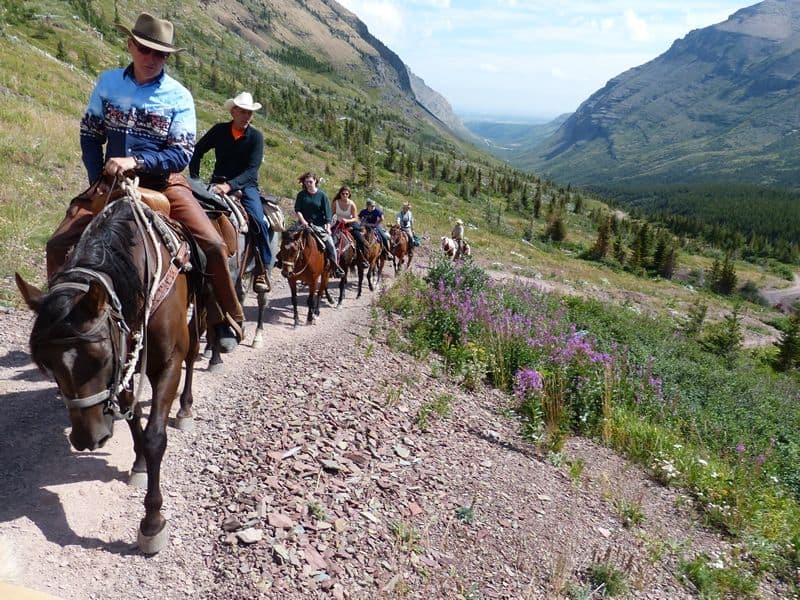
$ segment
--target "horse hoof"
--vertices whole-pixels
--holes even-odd
[[[153,536],[146,536],[139,530],[137,538],[137,543],[139,548],[142,553],[150,555],[158,553],[166,547],[169,539],[168,526],[168,522],[165,522],[165,524],[161,531]]]
[[[202,353],[203,358],[208,359],[210,359],[212,356],[212,351],[211,349],[207,349]]]
[[[193,417],[176,417],[175,422],[175,428],[181,431],[186,432],[192,432],[195,428],[195,423]]]
[[[136,489],[147,489],[147,472],[132,471],[129,476],[128,485]]]
[[[257,349],[263,347],[263,337],[261,333],[262,332],[257,332],[254,337],[252,344],[252,348]]]
[[[222,368],[224,363],[220,362],[218,363],[210,363],[207,368],[207,371],[211,373],[217,373],[222,371]]]

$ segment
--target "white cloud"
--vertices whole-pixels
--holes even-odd
[[[501,71],[500,67],[495,64],[491,63],[480,63],[478,66],[479,70],[489,73],[497,73]]]
[[[399,6],[392,0],[373,1],[369,0],[341,0],[341,4],[354,13],[367,25],[371,33],[379,39],[390,46],[399,39],[405,29],[405,20],[403,12]],[[448,4],[450,0],[445,0]]]
[[[624,12],[624,16],[625,24],[634,41],[641,42],[649,41],[650,37],[648,25],[646,21],[638,16],[632,9],[626,9]]]

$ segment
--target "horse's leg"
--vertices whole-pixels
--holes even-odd
[[[320,293],[317,289],[317,280],[315,276],[314,280],[308,282],[308,298],[307,302],[308,306],[307,324],[309,325],[313,324],[315,309],[318,313],[318,305]],[[316,297],[316,303],[315,300],[315,295]]]
[[[258,312],[257,326],[252,345],[253,348],[261,348],[263,345],[263,321],[264,313],[267,303],[267,292],[257,292]]]
[[[297,295],[297,283],[295,278],[288,279],[291,292],[291,296],[293,309],[294,323],[294,327],[297,327],[299,325],[299,321]]]
[[[209,363],[207,369],[210,372],[218,372],[222,369],[223,360],[221,356],[220,346],[217,339],[215,330],[213,326],[209,326],[206,332],[206,336],[208,341],[206,352],[208,352],[208,348],[210,348],[210,354]]]
[[[344,297],[344,293],[345,287],[347,283],[347,277],[348,279],[347,271],[345,271],[345,275],[340,279],[339,286],[339,296],[337,306],[337,308],[341,306]]]
[[[143,440],[143,430],[141,422],[142,416],[142,411],[141,406],[137,404],[133,409],[133,418],[126,421],[131,433],[135,457],[129,477],[128,483],[133,487],[140,489],[145,489],[147,484],[147,474],[146,461],[143,449],[144,445]],[[119,395],[120,408],[123,412],[133,404],[134,396],[132,390],[123,390]]]
[[[160,488],[161,463],[167,444],[167,435],[166,428],[171,405],[176,393],[180,378],[181,357],[174,351],[161,369],[148,374],[153,392],[152,405],[147,425],[144,431],[143,450],[147,464],[147,490],[144,501],[145,516],[140,523],[138,538],[138,544],[141,551],[146,554],[155,554],[164,548],[168,541],[167,521],[161,513],[163,499]]]
[[[179,399],[180,407],[177,413],[175,421],[175,427],[182,431],[191,431],[194,427],[194,423],[192,410],[193,400],[193,393],[192,389],[193,385],[194,364],[199,348],[199,341],[190,323],[190,339],[188,352],[184,361],[185,367],[185,371],[184,386]]]
[[[362,294],[362,290],[364,275],[364,267],[359,263],[357,267],[358,275],[358,285],[357,298],[360,298]]]

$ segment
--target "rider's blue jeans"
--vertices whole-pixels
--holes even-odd
[[[270,268],[272,257],[269,242],[269,227],[264,214],[259,193],[257,187],[251,187],[242,188],[242,205],[255,222],[257,227],[256,236],[256,244],[263,264],[266,269]]]

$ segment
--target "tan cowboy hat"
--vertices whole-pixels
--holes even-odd
[[[463,221],[461,219],[457,219],[455,223],[459,225],[463,225]]]
[[[409,202],[405,202],[402,206],[402,208],[411,208],[411,206]]]
[[[253,101],[252,93],[246,92],[241,92],[236,97],[227,99],[224,104],[224,109],[229,111],[234,105],[244,110],[253,111],[259,110],[262,106],[262,104]]]
[[[157,18],[147,12],[143,12],[138,16],[134,25],[130,30],[122,25],[118,25],[119,30],[132,38],[141,45],[156,50],[168,53],[177,53],[185,50],[185,48],[178,48],[173,45],[174,31],[173,25],[170,21]]]

